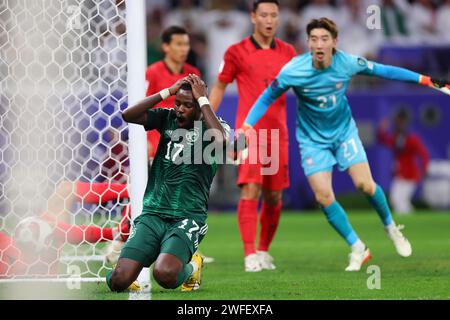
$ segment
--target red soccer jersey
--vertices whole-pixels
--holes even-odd
[[[146,71],[146,80],[148,84],[146,95],[149,96],[158,92],[173,85],[176,81],[191,74],[191,73],[200,76],[200,71],[195,67],[187,63],[184,64],[181,73],[177,74],[173,73],[172,72],[165,63],[163,59],[159,61],[154,63],[149,66]],[[155,106],[155,108],[160,107],[167,108],[171,108],[174,106],[175,96],[171,96]]]
[[[274,39],[269,49],[262,49],[251,35],[240,42],[229,47],[224,56],[223,65],[218,78],[221,82],[230,83],[236,79],[237,83],[239,98],[235,128],[241,127],[248,113],[256,100],[277,76],[281,68],[296,55],[295,48],[291,45],[278,39]],[[286,109],[286,96],[284,94],[271,105],[266,113],[256,125],[254,129],[280,129],[280,140],[287,140]]]
[[[394,151],[395,163],[394,172],[395,176],[408,180],[419,181],[421,180],[427,169],[429,161],[429,156],[427,150],[417,135],[409,133],[404,136],[399,136],[380,130],[378,133],[378,138],[381,143],[384,144]],[[420,159],[420,165],[418,162]]]
[[[200,71],[195,67],[187,63],[184,64],[181,73],[177,74],[173,73],[168,67],[162,59],[150,65],[146,71],[146,80],[148,85],[146,95],[149,96],[173,85],[178,80],[191,74],[195,74],[201,77]],[[148,156],[152,158],[155,156],[159,142],[160,136],[159,132],[156,130],[147,131],[147,139],[149,146]],[[160,107],[165,108],[174,108],[175,96],[171,96],[154,106],[156,108]]]

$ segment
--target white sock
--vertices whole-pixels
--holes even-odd
[[[394,222],[392,221],[389,225],[385,226],[385,228],[390,234],[393,230],[394,232],[394,230],[396,226]]]
[[[191,261],[190,263],[193,267],[193,269],[192,274],[196,272],[197,272],[198,268],[198,266],[196,262],[195,261]]]
[[[362,251],[364,251],[366,247],[364,243],[359,239],[352,245],[351,246],[352,251],[364,252]]]

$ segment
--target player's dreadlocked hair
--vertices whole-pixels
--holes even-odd
[[[324,29],[330,32],[331,35],[333,39],[337,39],[338,35],[338,30],[336,25],[334,21],[325,17],[321,17],[323,18],[316,19],[312,19],[308,24],[306,30],[308,37],[309,37],[312,30],[315,29]],[[333,55],[336,51],[335,48],[334,50],[333,48]]]
[[[253,7],[252,11],[255,12],[256,12],[257,9],[259,4],[262,3],[273,3],[277,5],[279,8],[279,1],[277,0],[255,0],[253,3]]]

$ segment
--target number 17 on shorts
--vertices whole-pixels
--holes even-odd
[[[199,243],[202,239],[206,233],[208,229],[208,225],[206,224],[200,224],[195,221],[195,220],[187,218],[181,221],[180,222],[177,228],[182,230],[188,238],[193,244],[196,250],[199,244]]]

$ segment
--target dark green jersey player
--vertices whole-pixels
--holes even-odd
[[[177,115],[175,109],[154,109],[148,111],[148,124],[144,127],[148,130],[157,129],[161,135],[160,143],[150,172],[144,199],[143,214],[156,214],[166,217],[184,217],[202,221],[206,219],[209,190],[217,168],[214,159],[203,159],[203,151],[212,143],[201,137],[207,129],[205,121],[199,121],[195,123],[194,128],[188,129],[179,129]]]
[[[209,105],[206,86],[200,78],[193,74],[178,81],[169,88],[157,93],[126,109],[123,115],[124,121],[143,125],[146,130],[157,129],[162,135],[149,177],[143,201],[143,212],[135,219],[131,234],[122,251],[115,269],[107,275],[107,283],[112,291],[121,291],[131,288],[143,267],[148,267],[154,262],[153,277],[163,288],[176,288],[182,285],[183,292],[199,289],[201,268],[203,263],[201,256],[194,253],[207,230],[206,219],[209,190],[217,168],[216,160],[222,153],[228,138],[229,126],[217,118]],[[162,100],[176,93],[174,109],[150,109]]]

